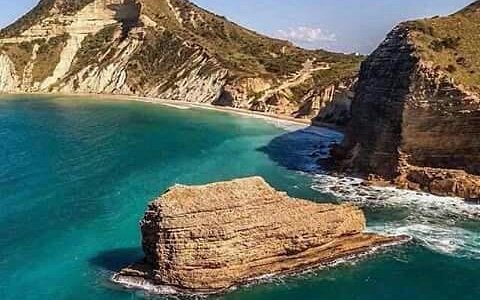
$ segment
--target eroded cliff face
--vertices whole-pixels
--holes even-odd
[[[30,92],[97,93],[133,95],[153,97],[161,99],[215,104],[312,119],[330,102],[338,98],[330,96],[332,86],[337,86],[339,81],[349,81],[356,76],[356,71],[361,58],[322,51],[310,51],[298,48],[287,42],[271,39],[248,30],[204,10],[187,1],[178,0],[41,0],[37,7],[21,19],[3,30],[0,35],[0,92]]]
[[[362,65],[352,109],[352,120],[343,146],[333,151],[343,169],[392,181],[402,187],[425,190],[438,195],[458,196],[469,199],[480,199],[480,99],[474,89],[459,83],[451,73],[452,68],[443,69],[437,62],[425,56],[425,51],[419,41],[424,41],[423,32],[419,32],[411,23],[405,23],[394,29],[379,47]]]
[[[403,241],[404,237],[386,237],[365,233],[365,217],[359,209],[349,205],[318,204],[300,199],[293,199],[273,189],[262,178],[254,177],[196,187],[176,186],[166,192],[162,197],[151,203],[141,223],[145,260],[123,270],[114,276],[112,280],[131,288],[145,289],[153,293],[165,291],[165,285],[181,292],[214,293],[223,291],[233,286],[246,283],[265,275],[286,274],[296,272],[369,251],[377,247]]]
[[[326,88],[315,89],[308,93],[304,98],[303,105],[298,114],[301,115],[305,114],[309,116],[313,117],[314,124],[333,124],[343,128],[351,121],[352,116],[351,112],[355,86],[357,78],[345,78],[334,83]]]

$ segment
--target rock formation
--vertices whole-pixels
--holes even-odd
[[[348,170],[378,179],[391,181],[402,187],[417,189],[440,195],[458,196],[469,199],[480,199],[480,57],[477,50],[480,46],[479,40],[471,37],[477,34],[480,23],[480,2],[476,2],[467,8],[451,16],[404,23],[396,27],[362,65],[352,109],[352,119],[344,144],[332,152],[344,170]]]
[[[119,94],[145,96],[163,99],[216,104],[305,118],[315,118],[322,108],[338,98],[332,96],[332,89],[347,85],[357,74],[359,63],[363,58],[352,55],[336,54],[321,50],[313,51],[301,49],[287,42],[266,37],[241,27],[221,17],[206,11],[186,0],[41,0],[33,10],[0,32],[0,92],[43,92]],[[337,121],[327,117],[324,121]]]
[[[376,248],[404,241],[405,237],[385,237],[374,234],[365,233],[365,217],[358,208],[348,205],[319,204],[290,197],[273,189],[262,178],[255,177],[201,186],[175,186],[149,205],[141,225],[145,260],[124,269],[113,277],[114,281],[130,288],[145,289],[152,293],[162,293],[168,287],[179,292],[198,293],[216,293],[267,275],[292,273],[330,263],[336,260],[366,253]]]

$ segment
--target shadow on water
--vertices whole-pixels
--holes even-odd
[[[118,271],[122,268],[127,266],[142,259],[144,255],[142,250],[139,246],[138,248],[120,248],[101,252],[97,255],[89,259],[89,263],[94,266],[108,271],[114,272]]]
[[[306,128],[294,131],[288,132],[275,138],[267,145],[258,149],[260,151],[268,155],[270,159],[282,166],[290,170],[306,172],[322,172],[318,161],[329,157],[329,149],[332,143],[340,143],[343,139],[343,134],[337,131],[323,127],[310,126]]]

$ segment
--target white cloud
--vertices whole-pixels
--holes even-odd
[[[285,29],[287,30],[278,30],[276,36],[279,38],[289,40],[301,44],[317,44],[325,42],[336,42],[336,35],[320,28],[316,28],[305,26],[298,26],[300,27]]]

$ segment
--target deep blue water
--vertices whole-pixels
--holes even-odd
[[[263,176],[276,188],[287,191],[290,195],[318,201],[340,201],[337,195],[322,187],[318,177],[298,172],[303,167],[308,169],[308,153],[313,146],[309,132],[290,133],[265,121],[198,109],[185,110],[144,103],[72,98],[13,96],[0,99],[0,299],[134,299],[144,297],[139,293],[119,289],[107,282],[111,272],[141,257],[138,223],[148,202],[174,183],[199,184],[253,175]],[[219,298],[226,299],[433,299],[480,299],[480,262],[478,250],[480,226],[476,220],[455,214],[453,225],[463,245],[454,245],[465,251],[453,251],[419,238],[409,245],[367,258],[355,263],[240,289]],[[401,224],[396,229],[406,225],[435,230],[435,213],[428,219],[413,218],[409,208],[367,207],[369,222],[374,230],[390,229],[392,224]],[[339,138],[333,132],[327,132],[328,138]],[[291,140],[299,141],[293,147]]]

